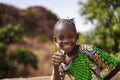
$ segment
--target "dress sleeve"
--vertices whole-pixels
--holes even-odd
[[[118,64],[119,63],[115,58],[111,56],[106,52],[101,49],[96,47],[97,46],[91,45],[87,45],[83,44],[81,45],[80,46],[80,51],[84,53],[85,52],[88,57],[88,61],[90,61],[89,64],[91,65],[92,69],[92,71],[98,79],[103,80],[100,74],[101,72],[100,66],[101,67],[106,68],[109,70],[107,72],[109,73],[110,72],[115,69],[115,68]]]
[[[106,52],[101,49],[97,48],[96,46],[92,46],[93,48],[93,52],[92,50],[93,53],[91,57],[93,61],[94,59],[94,63],[95,61],[97,65],[98,64],[100,67],[104,67],[110,70],[116,69],[115,68],[118,64],[118,62],[115,58],[111,56]],[[86,50],[89,51],[89,48]]]

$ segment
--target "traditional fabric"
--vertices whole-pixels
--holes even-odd
[[[106,68],[110,71],[114,69],[116,69],[114,68],[118,65],[118,61],[112,57],[102,50],[94,46],[90,45],[80,45],[80,50],[78,54],[78,57],[76,58],[67,66],[65,64],[61,64],[63,68],[66,72],[70,76],[71,80],[91,80],[92,76],[92,71],[95,74],[98,80],[102,80],[104,79],[100,76],[100,72],[99,68],[102,67]]]
[[[91,67],[87,61],[88,61],[87,58],[86,54],[84,53],[86,52],[82,53],[79,52],[78,57],[73,60],[68,71],[68,74],[71,74],[74,78],[74,80],[91,80],[92,76],[91,69]]]

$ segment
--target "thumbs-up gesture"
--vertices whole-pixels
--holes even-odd
[[[57,52],[55,52],[52,58],[52,63],[54,66],[58,66],[58,68],[63,61],[64,63],[65,57],[64,52],[61,48],[60,50],[60,45],[58,44],[56,44],[57,48]]]

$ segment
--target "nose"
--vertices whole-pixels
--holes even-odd
[[[68,39],[64,39],[63,42],[65,44],[69,44],[70,42],[70,40]]]

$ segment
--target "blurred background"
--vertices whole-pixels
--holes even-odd
[[[67,0],[50,0],[52,1],[44,0],[31,0],[33,1],[27,0],[0,0],[0,78],[6,78],[25,77],[46,76],[47,76],[51,75],[52,71],[52,67],[51,60],[52,56],[56,49],[56,47],[52,39],[53,29],[54,25],[59,19],[66,18],[74,18],[77,30],[80,35],[79,38],[78,43],[81,44],[93,44],[107,52],[112,56],[119,60],[120,62],[120,8],[120,1],[118,0],[73,0],[75,1]]]

